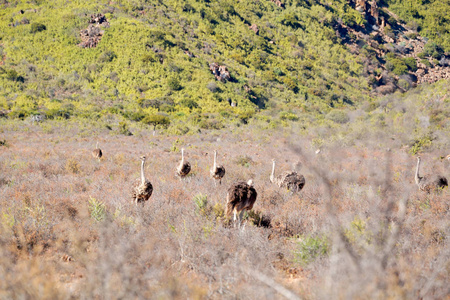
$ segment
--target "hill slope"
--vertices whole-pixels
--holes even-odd
[[[396,49],[386,50],[379,55],[369,42],[374,38],[366,35],[373,31],[370,18],[355,10],[355,3],[341,0],[326,5],[316,1],[287,1],[281,6],[271,1],[160,1],[83,1],[50,1],[6,3],[1,11],[0,37],[2,62],[0,73],[0,104],[8,116],[23,118],[31,114],[44,114],[51,119],[75,117],[97,119],[110,115],[123,119],[156,125],[171,122],[188,122],[204,128],[222,128],[226,120],[234,119],[244,122],[258,111],[269,107],[294,118],[301,112],[326,113],[330,108],[360,102],[377,94],[408,89],[414,79],[400,85],[398,76],[414,70],[415,62],[408,66]],[[231,78],[218,81],[209,68],[212,63],[225,67]],[[94,41],[91,48],[81,46],[90,34]],[[99,13],[107,19],[101,25],[94,20]],[[397,21],[389,18],[386,30],[397,25]],[[379,40],[378,47],[382,49],[390,42]],[[230,107],[229,102],[237,103],[237,107]],[[386,62],[391,63],[386,72]]]

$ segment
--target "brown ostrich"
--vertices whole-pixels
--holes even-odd
[[[144,204],[151,196],[153,191],[153,187],[150,181],[145,178],[144,172],[144,168],[146,157],[142,155],[141,160],[141,178],[137,180],[132,189],[132,197],[135,202],[136,206],[139,202],[140,203]]]
[[[211,176],[214,180],[215,185],[217,185],[217,179],[219,182],[220,185],[221,183],[221,179],[224,177],[225,173],[225,168],[221,165],[217,166],[217,150],[214,150],[214,163],[213,167],[210,171],[210,174]]]
[[[270,176],[270,181],[281,187],[287,188],[290,191],[295,192],[299,191],[303,188],[305,184],[305,180],[304,176],[294,171],[286,171],[279,175],[275,177],[274,172],[275,174],[275,161],[273,158],[272,162],[273,162],[272,172]]]
[[[423,176],[422,178],[419,174],[419,170],[421,161],[420,155],[418,158],[417,156],[417,164],[415,176],[415,182],[421,191],[425,191],[428,193],[444,188],[448,186],[448,181],[446,180],[448,179],[443,176],[435,174]]]
[[[238,218],[238,226],[240,227],[242,220],[243,215],[245,210],[250,210],[252,209],[257,197],[257,193],[253,185],[253,181],[249,180],[248,182],[237,182],[232,185],[228,190],[227,196],[227,200],[226,215],[230,216],[233,211],[234,216],[233,218],[234,224],[236,221]]]
[[[179,179],[186,177],[189,173],[191,169],[191,166],[189,162],[185,161],[184,156],[184,148],[182,148],[181,151],[182,157],[180,163],[177,168],[176,174],[181,178]]]
[[[97,148],[92,151],[92,155],[93,157],[98,159],[99,163],[100,161],[100,160],[103,154],[102,155],[102,151],[99,147],[98,144],[99,144],[97,140],[96,147]]]

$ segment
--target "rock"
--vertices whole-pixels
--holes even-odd
[[[77,45],[83,48],[92,48],[96,47],[104,34],[104,30],[101,29],[101,27],[109,27],[109,23],[106,18],[103,14],[94,14],[90,16],[89,24],[88,28],[80,31],[80,37],[82,42]]]
[[[249,26],[250,29],[255,32],[256,35],[258,35],[259,31],[258,26],[255,24],[251,24],[253,25]]]

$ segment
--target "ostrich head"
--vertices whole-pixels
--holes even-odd
[[[250,187],[253,186],[253,181],[251,178],[247,183]]]
[[[448,159],[446,160],[450,161],[450,154],[446,156],[445,159]]]
[[[141,161],[145,161],[146,160],[146,156],[144,155],[140,157]]]

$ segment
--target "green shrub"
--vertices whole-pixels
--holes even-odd
[[[296,82],[290,78],[288,77],[284,77],[283,79],[283,83],[287,86],[286,87],[296,93],[298,92],[298,88]]]
[[[284,120],[297,121],[299,120],[299,118],[296,114],[289,112],[280,112],[280,119]]]
[[[394,59],[389,59],[386,65],[386,68],[391,71],[395,74],[398,75],[402,75],[407,73],[408,71],[408,67],[403,60],[396,58],[392,58]]]
[[[20,76],[14,69],[11,69],[6,71],[6,78],[9,80],[19,82],[23,82],[25,81],[24,77]]]
[[[417,54],[418,57],[423,60],[424,58],[425,60],[426,56],[424,52],[421,52]]]
[[[400,79],[398,82],[398,86],[404,90],[409,90],[411,87],[410,83],[407,81],[403,79]]]
[[[132,134],[129,129],[128,126],[128,125],[125,121],[121,121],[120,123],[119,121],[119,133],[127,136],[131,136]]]
[[[28,118],[29,112],[24,109],[16,109],[12,111],[7,115],[11,118],[15,119],[19,119],[24,120],[27,116]]]
[[[309,236],[303,236],[305,237],[300,237],[300,241],[297,243],[297,247],[294,251],[294,256],[296,262],[302,265],[307,265],[314,261],[319,257],[326,256],[329,252],[330,247],[328,239],[326,236],[319,236],[315,237]]]
[[[433,135],[427,134],[413,141],[413,142],[409,151],[411,154],[415,155],[424,149],[429,148],[432,144],[432,142],[434,139]]]
[[[39,32],[46,30],[46,26],[44,24],[38,23],[33,23],[31,24],[30,33],[34,33]]]
[[[404,62],[408,68],[410,70],[414,72],[417,71],[417,63],[415,58],[411,57],[408,57],[403,59]]]
[[[200,214],[200,215],[207,216],[210,212],[210,210],[208,206],[208,196],[200,193],[201,194],[197,194],[193,199],[194,202],[196,206],[196,212]]]
[[[180,102],[180,103],[182,106],[187,107],[190,109],[198,108],[199,106],[194,100],[190,99],[185,99]]]
[[[147,63],[156,62],[157,61],[154,54],[150,53],[147,53],[142,56],[142,61],[143,63]]]
[[[90,200],[88,201],[89,205],[89,210],[91,218],[98,222],[102,221],[105,219],[106,215],[106,207],[104,203],[99,201],[94,198],[90,197]]]
[[[182,86],[180,82],[178,77],[174,76],[168,78],[167,84],[170,89],[174,91],[177,91],[182,89]]]
[[[238,165],[249,168],[250,166],[253,162],[253,161],[250,156],[244,155],[240,155],[235,159],[235,163]]]
[[[170,123],[170,119],[166,116],[159,114],[154,114],[146,117],[142,120],[142,122],[148,125],[152,125],[154,130],[156,130],[156,126],[160,125],[164,127],[167,127]]]
[[[440,59],[443,54],[444,54],[444,50],[437,44],[435,42],[429,41],[424,47],[423,54],[428,57],[430,56],[436,59]]]
[[[345,111],[337,110],[333,110],[327,114],[326,118],[336,123],[343,124],[348,123],[350,119],[348,115]]]
[[[115,51],[106,51],[102,53],[99,58],[99,62],[103,62],[101,63],[108,62],[112,62],[118,56],[113,52]]]
[[[421,62],[423,64],[427,67],[431,67],[431,64],[428,59],[422,59]]]

